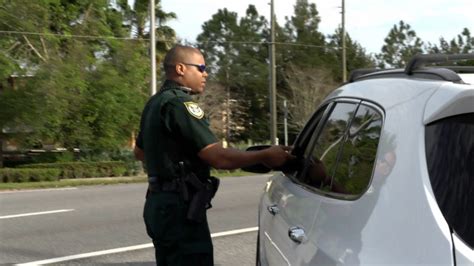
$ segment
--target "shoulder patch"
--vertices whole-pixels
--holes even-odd
[[[184,102],[184,106],[185,105],[188,112],[193,116],[199,119],[201,119],[204,117],[204,113],[202,109],[201,109],[197,103],[193,102]]]

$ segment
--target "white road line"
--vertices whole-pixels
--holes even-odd
[[[98,256],[110,254],[130,251],[149,248],[153,247],[153,243],[147,243],[149,244],[144,244],[126,247],[106,250],[93,252],[74,255],[43,260],[19,264],[15,265],[19,266],[42,265],[55,263],[73,260],[78,259]],[[246,228],[215,233],[211,234],[211,237],[214,238],[225,236],[234,235],[251,232],[257,231],[259,227],[252,227],[250,228]]]
[[[211,234],[211,237],[214,238],[231,235],[241,234],[244,233],[256,231],[258,230],[258,227],[253,227],[249,228],[239,229],[235,230],[227,231],[216,233]]]
[[[12,190],[0,191],[0,195],[5,194],[21,193],[34,192],[46,192],[55,191],[70,190],[74,190],[78,188],[76,187],[66,187],[64,188],[59,188],[41,189],[36,189],[18,190]]]
[[[0,216],[0,219],[5,219],[23,217],[30,216],[41,215],[57,213],[74,211],[74,209],[63,209],[61,210],[56,210],[40,212],[29,213],[19,214],[14,215]]]
[[[127,247],[112,249],[101,251],[86,253],[69,256],[62,257],[44,260],[40,261],[36,261],[27,263],[20,264],[16,264],[17,266],[30,265],[42,265],[60,262],[68,261],[78,259],[91,257],[104,255],[123,252],[141,249],[149,248],[153,247],[153,243],[148,243],[150,244],[145,244]]]

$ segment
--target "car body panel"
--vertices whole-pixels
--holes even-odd
[[[474,85],[462,84],[458,84],[446,83],[431,96],[426,105],[425,112],[423,120],[425,125],[435,121],[450,116],[465,113],[473,112],[474,106]]]
[[[340,98],[360,99],[383,106],[385,118],[377,153],[377,161],[382,161],[386,153],[393,153],[397,161],[389,171],[376,163],[370,188],[357,200],[346,200],[328,197],[313,191],[299,184],[289,176],[279,173],[270,178],[270,186],[262,198],[260,209],[260,239],[266,238],[260,250],[262,265],[351,265],[384,264],[407,265],[419,264],[432,265],[453,265],[456,258],[459,265],[465,263],[472,265],[472,250],[453,235],[437,204],[431,188],[426,163],[424,135],[425,123],[434,120],[462,112],[472,112],[473,105],[469,105],[473,95],[472,86],[430,80],[385,78],[369,80],[346,84],[329,95],[323,105]],[[303,244],[296,244],[288,238],[287,233],[291,226],[299,226],[305,229],[308,239]],[[280,207],[280,213],[276,215],[269,214],[265,207],[274,203]],[[453,252],[454,241],[456,248]]]
[[[280,173],[272,177],[267,192],[262,199],[260,217],[260,223],[266,228],[260,231],[260,239],[264,247],[263,252],[270,265],[290,265],[289,261],[296,262],[310,255],[309,251],[313,250],[315,246],[310,242],[306,241],[300,244],[293,242],[289,237],[287,233],[283,234],[277,232],[287,232],[293,226],[298,226],[305,229],[308,239],[313,239],[310,234],[314,219],[318,209],[318,204],[311,199],[312,194],[291,181],[284,174]],[[268,212],[267,207],[275,205],[280,209],[279,213],[273,215]],[[309,202],[311,207],[307,206]],[[291,213],[287,212],[291,209]]]
[[[456,248],[455,249],[456,265],[459,266],[473,266],[474,264],[474,250],[466,245],[456,234],[453,234],[453,238],[454,244]]]

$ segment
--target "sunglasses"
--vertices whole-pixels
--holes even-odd
[[[198,68],[199,72],[204,73],[202,72],[206,71],[206,65],[202,64],[195,64],[187,63],[183,63],[181,64],[192,66],[194,66]]]

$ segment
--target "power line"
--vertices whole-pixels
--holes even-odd
[[[150,39],[144,38],[135,38],[127,37],[105,36],[83,35],[66,34],[50,33],[27,32],[17,31],[8,31],[0,30],[0,34],[18,34],[25,35],[46,36],[54,36],[70,38],[74,38],[95,39],[107,39],[124,40],[143,41],[147,41]],[[161,40],[159,41],[166,42],[173,42],[171,41]]]
[[[110,36],[88,35],[65,34],[53,33],[25,32],[23,31],[10,31],[0,30],[0,34],[19,34],[23,35],[46,36],[53,36],[69,38],[95,39],[108,39],[117,40],[140,41],[149,41],[149,38],[142,38],[122,37]],[[204,41],[200,43],[228,44],[248,44],[267,45],[273,43],[266,41],[218,41]],[[288,42],[273,42],[274,44],[279,45],[297,46],[302,47],[321,48],[332,49],[326,46],[320,45],[315,45],[306,43]],[[175,43],[177,42],[173,40],[169,40],[157,39],[156,42]],[[333,48],[336,49],[342,49],[340,48]]]

